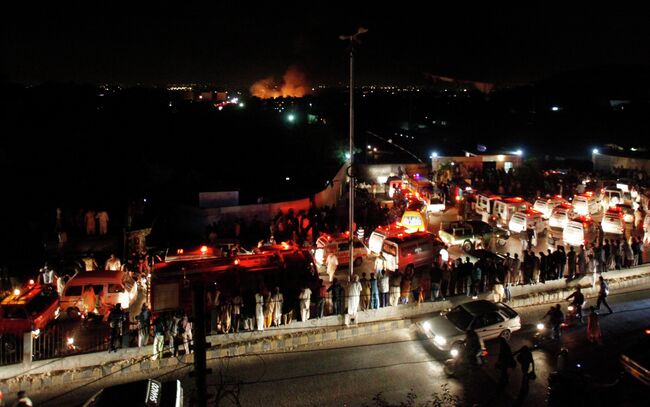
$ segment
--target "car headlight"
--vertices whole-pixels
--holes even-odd
[[[536,325],[537,329],[538,330],[542,330],[546,327],[545,326],[543,323],[539,323]]]
[[[423,328],[425,331],[429,331],[431,330],[431,326],[430,322],[427,321],[423,323]]]
[[[444,337],[437,335],[434,338],[434,342],[440,346],[444,346],[447,342],[447,341]]]

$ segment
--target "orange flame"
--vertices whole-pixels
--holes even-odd
[[[253,84],[250,89],[251,95],[264,99],[268,98],[287,97],[302,97],[309,93],[310,89],[304,73],[295,66],[290,66],[285,73],[281,84],[276,84],[273,77],[269,77],[258,81]]]

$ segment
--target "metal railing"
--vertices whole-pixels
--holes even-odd
[[[11,364],[22,363],[23,359],[23,335],[14,333],[2,333],[0,336],[0,366],[11,365]]]
[[[42,360],[71,355],[95,352],[108,350],[108,330],[106,326],[99,324],[93,325],[89,324],[72,326],[64,324],[58,324],[52,325],[41,332],[39,336],[33,339],[32,349],[33,355],[33,360]]]

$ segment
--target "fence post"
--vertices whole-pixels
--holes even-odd
[[[31,330],[23,334],[23,346],[22,363],[25,368],[31,368],[32,363],[33,347],[33,342]]]

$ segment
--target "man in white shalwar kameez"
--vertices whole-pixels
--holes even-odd
[[[332,280],[335,274],[337,268],[339,264],[337,256],[333,253],[329,253],[326,263],[327,267],[327,273],[329,277],[329,281],[332,282]]]
[[[351,320],[356,320],[362,287],[361,283],[359,281],[359,275],[354,275],[354,281],[350,283],[348,290],[348,314]]]
[[[301,291],[299,296],[300,302],[301,321],[305,321],[309,320],[310,314],[310,302],[311,292],[310,288],[305,286]]]
[[[255,305],[255,316],[256,326],[258,331],[264,331],[264,296],[259,292],[255,294],[256,307]]]
[[[283,295],[280,292],[279,286],[275,288],[275,293],[272,298],[273,310],[272,309],[273,315],[273,322],[275,326],[279,326],[281,322],[282,318]]]

